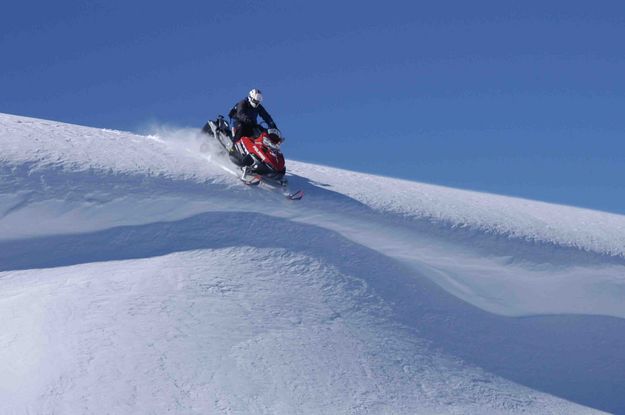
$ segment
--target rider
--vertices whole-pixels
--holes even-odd
[[[259,115],[267,124],[270,129],[277,129],[277,128],[272,118],[261,104],[263,97],[261,91],[257,89],[252,89],[249,93],[247,97],[239,102],[230,110],[229,115],[233,122],[233,143],[236,143],[240,138],[245,136],[249,137],[253,137],[258,126],[257,119]]]

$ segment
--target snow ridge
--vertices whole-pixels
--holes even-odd
[[[427,222],[453,229],[471,230],[486,234],[534,243],[568,247],[596,254],[625,258],[625,216],[592,210],[504,196],[456,189],[354,172],[323,166],[314,166],[306,163],[290,161],[289,168],[295,174],[305,174],[309,181],[320,183],[332,182],[332,190],[349,197],[376,211],[401,218]],[[223,181],[223,173],[200,157],[192,157],[180,150],[196,149],[194,130],[161,130],[166,139],[153,135],[146,137],[118,131],[85,127],[0,114],[0,124],[2,128],[3,150],[0,159],[5,165],[26,166],[30,169],[55,167],[67,171],[84,171],[89,169],[117,174],[137,174],[182,180],[209,181]],[[130,145],[141,144],[141,153],[129,152],[122,157],[111,157],[111,153],[126,148]],[[174,148],[179,151],[162,151],[164,147]],[[26,125],[28,134],[22,133]]]
[[[326,167],[309,168],[295,163],[294,171],[310,172],[309,179],[322,183],[335,180],[334,189],[378,211],[410,219],[425,221],[454,229],[466,229],[491,235],[536,243],[568,247],[603,255],[625,257],[625,216],[586,209],[504,196],[457,189],[359,173]]]

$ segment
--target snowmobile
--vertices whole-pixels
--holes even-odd
[[[286,187],[287,183],[285,176],[285,159],[279,147],[284,140],[277,129],[266,129],[261,126],[258,127],[254,137],[243,137],[235,143],[232,142],[233,132],[228,122],[220,115],[217,119],[208,121],[202,128],[202,132],[216,139],[228,154],[231,161],[243,170],[241,179],[249,184],[254,184],[258,180],[268,180],[275,185]],[[201,150],[207,150],[206,145]]]

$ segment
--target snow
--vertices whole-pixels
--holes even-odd
[[[288,160],[291,187],[305,190],[305,199],[293,203],[277,194],[241,185],[216,148],[204,155],[198,151],[201,137],[193,130],[164,129],[148,136],[0,114],[0,317],[0,413],[8,413],[484,413],[596,413],[594,409],[625,413],[625,301],[625,216],[393,179]]]

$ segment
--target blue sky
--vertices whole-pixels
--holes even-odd
[[[264,90],[266,106],[288,138],[285,153],[295,159],[426,182],[506,194],[625,213],[625,185],[622,180],[625,157],[625,3],[621,1],[384,1],[308,1],[288,0],[159,2],[155,1],[24,1],[5,4],[0,19],[0,112],[51,119],[92,126],[139,131],[154,122],[187,127],[201,127],[205,120],[226,111],[253,86]]]

